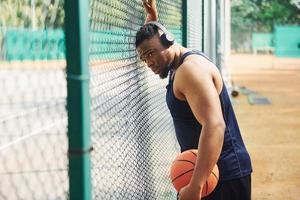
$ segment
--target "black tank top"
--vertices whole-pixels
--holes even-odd
[[[220,176],[220,181],[233,179],[248,175],[252,172],[252,169],[250,157],[246,149],[240,133],[240,131],[233,109],[231,102],[224,83],[223,82],[223,87],[219,97],[222,109],[223,117],[226,124],[226,128],[224,134],[224,141],[220,157],[219,158],[217,164],[219,168]],[[196,119],[191,110],[190,106],[186,101],[182,101],[176,98],[173,92],[173,81],[172,77],[173,71],[171,70],[169,74],[169,83],[166,88],[167,88],[166,101],[172,116],[176,134],[176,136],[182,151],[190,149],[197,149],[202,126]],[[182,55],[179,66],[181,65],[186,57],[190,55],[195,54],[202,56],[209,60],[207,56],[201,52],[192,50]]]

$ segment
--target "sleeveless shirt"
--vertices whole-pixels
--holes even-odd
[[[226,125],[223,144],[220,156],[217,162],[219,169],[220,177],[220,181],[233,179],[248,175],[252,172],[252,169],[250,157],[243,142],[238,124],[236,118],[225,84],[223,82],[223,87],[219,96],[224,120]],[[193,114],[191,109],[187,101],[183,101],[176,98],[173,91],[173,82],[172,75],[173,71],[171,70],[169,74],[169,82],[166,88],[167,88],[166,101],[172,117],[176,133],[176,137],[179,143],[182,152],[191,149],[197,149],[202,126],[197,120]],[[195,54],[202,56],[209,60],[207,56],[201,52],[193,50],[182,55],[179,66],[181,65],[186,57],[190,55]]]

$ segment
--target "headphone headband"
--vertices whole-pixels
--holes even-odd
[[[150,21],[145,24],[152,24],[156,26],[163,31],[164,34],[161,37],[161,39],[164,45],[165,44],[166,46],[170,46],[173,45],[175,40],[173,35],[160,23],[156,21]]]
[[[165,33],[168,34],[169,32],[162,24],[156,21],[150,21],[145,24],[152,24],[156,26],[160,29]]]

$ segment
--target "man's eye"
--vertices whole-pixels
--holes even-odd
[[[140,60],[144,62],[146,62],[148,59],[153,57],[153,52],[150,52],[148,53],[144,56],[140,57]]]

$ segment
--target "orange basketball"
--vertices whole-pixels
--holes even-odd
[[[181,188],[187,185],[190,181],[191,177],[192,177],[195,165],[197,156],[197,151],[198,150],[194,149],[192,150],[188,150],[183,152],[176,157],[172,164],[170,171],[170,177],[172,181],[172,183],[176,190],[179,192]],[[216,164],[213,170],[207,180],[202,191],[202,197],[204,197],[210,194],[215,188],[218,182],[219,176],[219,171],[217,166]]]

